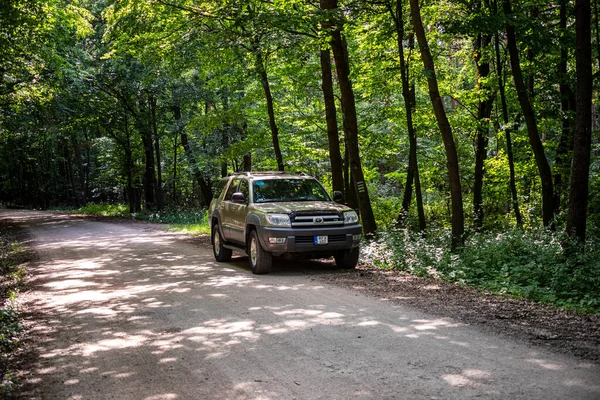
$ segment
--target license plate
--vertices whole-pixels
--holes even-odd
[[[328,236],[314,236],[314,244],[328,244]]]

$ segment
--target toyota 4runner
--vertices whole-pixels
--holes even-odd
[[[343,199],[340,192],[335,192],[333,201],[317,180],[302,173],[298,174],[283,172],[246,172],[232,175],[220,181],[209,209],[209,220],[213,250],[215,259],[220,262],[230,261],[233,250],[238,250],[248,255],[250,267],[254,274],[263,274],[269,272],[272,266],[273,256],[284,256],[288,258],[321,258],[333,256],[337,265],[342,268],[354,268],[358,262],[361,228],[356,212],[339,202]]]

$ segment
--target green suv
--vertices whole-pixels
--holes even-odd
[[[246,172],[232,175],[220,181],[209,209],[209,220],[214,257],[217,261],[224,262],[231,260],[232,250],[238,250],[248,255],[250,267],[254,274],[263,274],[269,272],[272,266],[273,256],[283,256],[289,258],[321,258],[334,256],[336,264],[342,268],[354,268],[358,262],[361,228],[356,212],[339,202],[343,199],[340,192],[335,192],[333,201],[317,180],[302,173],[298,174],[283,172]]]

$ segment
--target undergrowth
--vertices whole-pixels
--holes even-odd
[[[169,224],[169,230],[178,231],[193,234],[206,234],[210,232],[206,210],[183,210],[171,209],[158,212],[141,212],[132,214],[128,212],[128,206],[121,204],[98,203],[96,204],[89,204],[74,211],[73,212],[91,215],[126,218]]]
[[[433,275],[447,281],[471,286],[494,292],[585,312],[600,313],[600,242],[594,238],[589,239],[584,252],[567,253],[574,245],[567,246],[567,240],[563,235],[539,229],[520,230],[516,229],[497,234],[487,233],[472,235],[459,252],[452,253],[448,246],[450,233],[446,230],[431,231],[424,237],[404,229],[390,229],[363,247],[362,257],[364,261],[383,268],[399,269],[417,275]]]
[[[13,368],[13,356],[20,346],[24,332],[17,302],[17,295],[24,284],[27,272],[23,265],[28,259],[28,254],[14,239],[10,233],[10,229],[4,227],[0,232],[0,397],[8,396],[12,391],[16,383]]]

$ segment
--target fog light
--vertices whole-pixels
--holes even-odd
[[[355,234],[357,235],[352,235],[353,242],[354,241],[360,241],[361,239],[361,234]]]
[[[274,244],[282,244],[286,242],[286,238],[282,237],[270,237],[269,239],[269,243]]]

